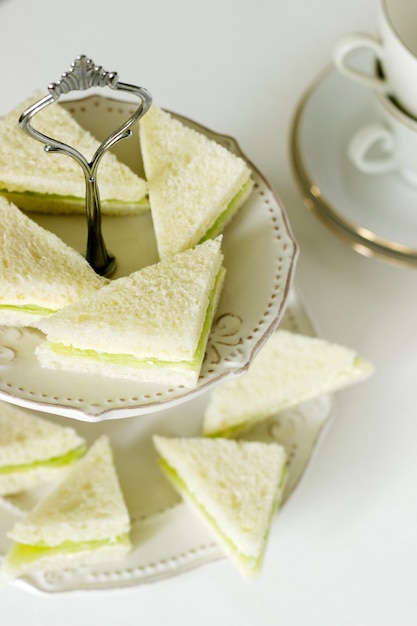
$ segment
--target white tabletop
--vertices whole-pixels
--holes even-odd
[[[323,337],[353,347],[373,362],[377,371],[371,380],[337,394],[335,416],[300,486],[274,521],[262,575],[254,584],[244,584],[226,559],[161,582],[118,591],[42,594],[13,586],[0,588],[0,621],[3,626],[69,626],[95,623],[101,626],[198,624],[314,626],[414,626],[417,622],[415,567],[417,552],[417,328],[415,308],[417,292],[416,270],[392,265],[359,255],[337,238],[305,208],[293,178],[289,160],[289,128],[298,101],[311,80],[331,61],[332,48],[340,36],[353,31],[374,31],[376,0],[353,0],[336,3],[332,0],[211,0],[205,3],[188,0],[119,0],[115,2],[75,0],[64,4],[55,0],[0,0],[0,114],[6,113],[34,90],[56,79],[78,54],[86,54],[107,69],[118,71],[124,81],[146,85],[159,105],[183,114],[215,130],[233,136],[273,186],[283,202],[301,250],[295,280]]]

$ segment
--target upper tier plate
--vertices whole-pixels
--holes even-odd
[[[33,350],[42,339],[41,333],[29,328],[0,327],[0,399],[30,408],[88,421],[121,418],[160,410],[190,399],[214,385],[244,371],[280,320],[284,312],[294,272],[298,250],[282,206],[267,182],[250,162],[255,183],[253,194],[224,231],[223,246],[227,275],[198,384],[193,388],[153,385],[96,375],[47,370],[40,367]],[[150,212],[144,215],[132,217],[103,217],[103,233],[108,249],[116,256],[118,267],[114,277],[122,276],[157,261],[156,247]],[[131,115],[132,104],[98,96],[65,103],[81,124],[101,140]],[[83,253],[86,245],[86,222],[84,216],[64,216],[31,214],[32,218]],[[114,146],[118,157],[143,176],[138,133]],[[181,117],[180,119],[247,160],[233,139],[213,132]]]

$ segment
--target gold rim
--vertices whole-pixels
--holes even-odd
[[[307,167],[302,150],[300,132],[302,117],[310,98],[325,78],[333,71],[334,67],[330,65],[323,71],[304,93],[296,109],[291,126],[290,135],[290,158],[292,170],[298,187],[302,194],[304,205],[334,234],[356,251],[363,256],[376,258],[393,264],[411,267],[417,267],[417,250],[402,244],[382,238],[372,231],[358,225],[342,216],[322,192],[319,186],[314,180]]]

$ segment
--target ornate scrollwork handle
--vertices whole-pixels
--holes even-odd
[[[68,155],[75,159],[81,166],[84,174],[86,187],[86,211],[88,231],[86,259],[98,274],[109,276],[114,272],[116,262],[114,256],[106,250],[101,227],[100,195],[97,180],[97,169],[102,157],[109,148],[122,139],[130,137],[132,133],[131,128],[146,112],[152,104],[152,95],[144,88],[126,83],[120,82],[116,72],[108,72],[84,55],[79,55],[71,65],[70,69],[62,75],[58,81],[49,84],[46,96],[26,109],[20,117],[18,125],[32,137],[43,143],[46,152],[56,152]],[[42,109],[58,100],[61,95],[77,90],[84,90],[92,87],[106,87],[127,92],[139,97],[140,103],[138,107],[127,121],[118,128],[104,141],[100,144],[90,162],[76,149],[37,130],[30,123],[32,118]]]

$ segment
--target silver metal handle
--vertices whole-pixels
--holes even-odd
[[[97,170],[101,159],[107,150],[120,140],[132,136],[131,127],[145,114],[152,104],[152,96],[145,88],[118,81],[118,73],[105,71],[101,66],[95,65],[93,61],[84,55],[79,55],[71,65],[69,71],[63,73],[61,79],[48,85],[48,95],[26,109],[20,117],[19,122],[20,127],[35,139],[43,143],[46,152],[58,152],[72,157],[81,165],[84,174],[86,187],[86,211],[88,232],[86,258],[95,271],[102,275],[109,276],[115,271],[116,261],[113,255],[106,250],[101,227],[100,195],[97,180]],[[32,118],[40,111],[51,104],[59,100],[60,96],[76,90],[84,90],[92,87],[109,87],[113,89],[127,92],[139,97],[140,103],[138,107],[128,120],[118,128],[105,140],[98,147],[90,162],[76,149],[37,130],[30,123]]]

